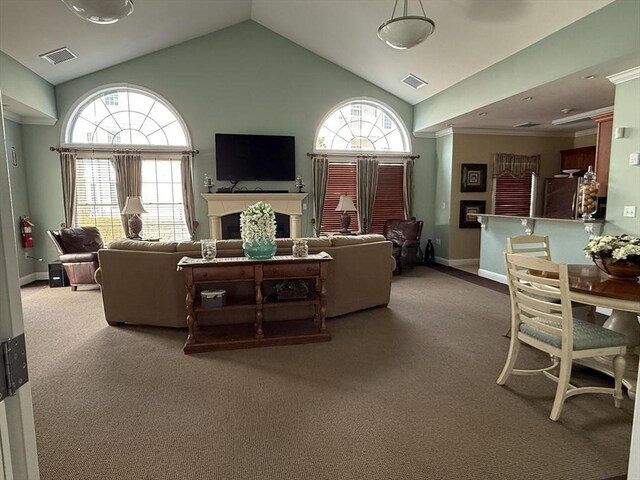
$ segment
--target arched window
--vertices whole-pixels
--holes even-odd
[[[405,200],[404,190],[405,186],[406,164],[411,147],[408,131],[400,118],[387,106],[373,99],[359,98],[349,100],[337,106],[326,115],[319,126],[314,143],[316,154],[330,154],[327,175],[327,189],[319,229],[324,232],[336,232],[340,230],[341,212],[336,211],[341,194],[351,196],[357,209],[358,229],[371,233],[382,233],[386,220],[404,218],[408,209]],[[379,162],[373,207],[373,211],[369,211],[369,219],[358,206],[358,198],[369,198],[366,188],[358,192],[356,165],[360,155],[374,155]]]
[[[390,108],[374,100],[368,99],[353,99],[341,104],[333,109],[323,120],[319,129],[314,143],[316,151],[346,151],[402,153],[407,153],[411,151],[408,133],[403,123]]]
[[[186,220],[183,194],[185,183],[191,183],[190,166],[188,178],[183,178],[183,158],[180,151],[190,145],[189,135],[184,123],[175,109],[165,100],[151,91],[128,85],[110,85],[90,92],[71,109],[63,130],[63,144],[74,147],[76,152],[75,173],[75,200],[73,224],[83,226],[97,226],[106,242],[125,236],[124,223],[120,213],[123,207],[118,199],[119,186],[114,164],[114,148],[125,150],[133,148],[132,153],[139,154],[142,161],[139,183],[139,190],[146,213],[141,215],[143,222],[142,237],[172,240],[185,240],[191,237]]]
[[[155,94],[137,87],[125,86],[114,86],[99,90],[80,102],[73,112],[67,124],[64,144],[134,145],[139,146],[187,146],[189,142],[184,124],[175,110],[165,101]]]

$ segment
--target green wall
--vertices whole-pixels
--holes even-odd
[[[204,172],[215,178],[213,137],[216,132],[296,135],[296,170],[307,185],[311,184],[310,160],[305,156],[311,149],[318,124],[333,106],[350,98],[364,96],[380,100],[397,112],[409,129],[413,122],[413,106],[252,21],[247,21],[237,25],[56,86],[57,108],[61,119],[65,118],[73,104],[88,92],[103,85],[125,82],[152,90],[162,96],[176,108],[186,123],[191,135],[193,147],[200,150],[194,161],[194,187],[197,219],[200,223],[198,238],[208,236],[208,221],[205,202],[200,196]],[[60,172],[56,154],[49,151],[49,147],[60,143],[61,122],[52,127],[28,125],[23,128],[30,186],[30,204],[34,221],[39,226],[37,243],[47,251],[39,251],[39,256],[51,257],[53,250],[45,236],[46,230],[58,226],[63,218]],[[413,152],[421,156],[415,168],[416,192],[414,215],[429,222],[435,178],[429,174],[435,163],[434,140],[412,138]],[[308,209],[303,216],[303,235],[311,235],[311,203],[307,201]],[[261,188],[293,189],[293,183],[261,182]],[[240,187],[254,188],[257,183],[241,182]],[[229,182],[216,182],[216,187],[229,186]]]
[[[640,165],[633,166],[629,165],[629,157],[631,153],[640,153],[640,77],[617,85],[616,87],[614,110],[613,128],[626,127],[625,137],[620,139],[612,138],[607,204],[606,227],[606,233],[628,233],[640,237]],[[636,218],[623,217],[623,206],[636,206]]]
[[[7,151],[10,183],[13,213],[16,235],[18,239],[20,238],[18,220],[20,216],[30,216],[28,196],[28,187],[22,135],[22,126],[14,122],[5,119],[5,146]],[[33,256],[32,250],[27,250],[20,248],[18,250],[18,264],[20,276],[24,277],[34,272],[35,261],[31,259],[25,259],[24,254],[26,252]],[[15,148],[17,161],[17,165],[14,166],[12,160],[12,148]]]
[[[7,97],[28,107],[42,114],[43,117],[53,120],[57,119],[57,115],[54,86],[43,79],[0,50],[0,86],[3,96]]]
[[[617,0],[530,46],[416,105],[414,131],[423,129],[476,109],[572,74],[581,70],[619,58],[632,56],[638,59],[640,44],[640,0]]]
[[[435,198],[433,206],[434,210],[434,231],[433,235],[435,256],[442,258],[449,258],[449,235],[451,216],[451,189],[453,157],[453,134],[441,136],[436,139],[436,146],[437,164]]]

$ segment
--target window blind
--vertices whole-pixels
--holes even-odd
[[[519,176],[513,176],[507,173],[496,178],[495,186],[494,213],[499,215],[530,216],[531,195],[532,191],[532,174],[527,174]]]
[[[75,226],[94,226],[98,228],[105,243],[124,237],[116,191],[115,171],[109,159],[91,158],[77,158],[76,163],[76,201]]]
[[[355,164],[346,164],[330,163],[328,168],[327,191],[323,211],[321,227],[321,232],[339,232],[341,228],[340,225],[340,218],[343,213],[335,211],[341,195],[350,195],[357,209],[356,180],[356,168]],[[356,212],[350,212],[351,218],[351,223],[350,230],[357,231],[358,227]]]
[[[143,237],[169,239],[178,241],[191,239],[188,231],[184,214],[180,160],[170,159],[156,159],[143,159],[142,168],[142,201],[147,213],[143,214]]]
[[[403,195],[403,180],[404,170],[402,164],[379,164],[378,179],[372,224],[370,233],[382,233],[386,219],[404,218]],[[356,164],[336,163],[330,163],[328,171],[327,191],[322,220],[321,232],[338,232],[340,228],[340,218],[343,213],[335,211],[341,195],[350,195],[357,209],[356,176]],[[358,228],[356,212],[351,213],[352,220],[350,229],[355,232]]]
[[[404,219],[403,190],[403,183],[404,169],[402,164],[380,164],[378,172],[378,178],[373,218],[370,233],[383,233],[385,222],[389,219]]]

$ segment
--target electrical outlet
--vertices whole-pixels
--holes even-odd
[[[303,211],[307,210],[307,203],[305,202],[304,201],[302,205],[302,209]]]
[[[27,259],[29,258],[29,254],[26,250],[24,253],[24,258]]]
[[[624,206],[623,212],[623,216],[626,217],[635,217],[636,215],[636,207],[634,206]]]
[[[441,240],[440,238],[436,238],[435,241],[435,245],[439,246],[440,244],[441,246]]]
[[[629,159],[629,165],[632,166],[636,166],[640,165],[640,153],[631,153]]]

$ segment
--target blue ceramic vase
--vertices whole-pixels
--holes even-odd
[[[250,259],[268,259],[272,258],[275,254],[277,247],[275,242],[265,243],[249,244],[244,241],[242,245],[245,256]]]

